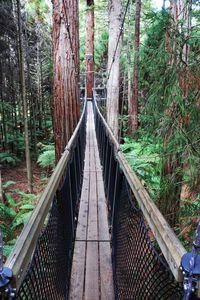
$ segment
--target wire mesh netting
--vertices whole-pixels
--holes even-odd
[[[115,287],[116,299],[175,299],[177,300],[182,298],[182,287],[177,284],[174,279],[169,268],[162,258],[157,252],[152,243],[149,236],[147,227],[144,220],[141,210],[137,208],[136,202],[132,199],[128,190],[128,185],[124,176],[123,176],[116,201],[114,214],[115,214],[113,226],[113,255]]]
[[[150,238],[147,224],[144,219],[142,212],[137,206],[137,203],[130,191],[130,189],[125,176],[120,169],[120,166],[115,157],[113,145],[109,138],[106,128],[94,105],[96,125],[96,130],[99,149],[103,171],[105,189],[108,201],[108,206],[110,215],[109,218],[112,231],[112,253],[115,293],[115,299],[129,300],[134,299],[142,300],[171,299],[177,300],[182,298],[182,286],[176,282],[169,268],[162,255],[158,245],[155,248]]]
[[[68,294],[73,250],[73,245],[80,194],[81,189],[84,160],[85,140],[85,118],[84,118],[80,129],[77,135],[71,154],[71,160],[67,165],[65,173],[62,179],[63,184],[59,191],[55,195],[46,225],[45,224],[37,243],[35,251],[32,256],[30,264],[25,277],[17,294],[17,299],[22,300],[53,300],[66,299]]]

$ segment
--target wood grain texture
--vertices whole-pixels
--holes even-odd
[[[110,240],[107,215],[107,208],[103,183],[102,170],[100,162],[95,130],[92,103],[88,102],[87,129],[87,134],[86,151],[83,183],[80,206],[75,246],[72,269],[70,292],[70,299],[83,299],[92,300],[101,299],[110,300],[114,299],[112,266],[111,261],[111,255]]]

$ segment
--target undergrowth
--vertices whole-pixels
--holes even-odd
[[[126,157],[130,165],[140,179],[145,188],[147,189],[152,199],[156,202],[159,198],[162,193],[161,177],[162,163],[162,143],[158,140],[146,135],[145,137],[144,135],[136,140],[126,137],[124,139],[124,144],[121,145],[121,149]],[[183,176],[182,186],[188,187],[188,196],[186,199],[183,194],[180,201],[179,219],[178,223],[174,227],[175,232],[187,250],[191,250],[191,247],[199,215],[200,215],[200,193],[191,193],[189,183],[188,175]]]
[[[9,255],[12,250],[17,238],[23,227],[26,224],[30,217],[34,208],[35,208],[37,201],[37,196],[33,194],[28,194],[22,191],[18,190],[13,191],[18,194],[20,200],[15,200],[12,194],[13,190],[11,189],[12,185],[16,183],[13,181],[8,181],[2,186],[6,192],[4,203],[0,203],[0,227],[3,233],[5,246],[3,248],[5,258]]]

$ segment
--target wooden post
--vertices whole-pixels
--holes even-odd
[[[93,79],[94,63],[94,0],[86,0],[87,2],[86,24],[86,92],[87,98],[88,100],[92,100],[93,96],[93,83],[94,77]]]

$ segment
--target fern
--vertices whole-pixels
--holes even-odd
[[[18,213],[12,223],[12,226],[11,226],[13,230],[17,228],[17,227],[21,225],[25,225],[28,221],[32,213],[32,208],[31,211],[26,212],[25,213],[23,209],[20,213]]]
[[[3,188],[6,189],[12,185],[16,184],[16,182],[12,181],[7,181],[4,185],[3,183]]]
[[[142,181],[143,183],[148,189],[152,197],[156,199],[159,192],[160,186],[160,180],[161,160],[159,155],[159,151],[160,145],[158,144],[153,144],[151,138],[143,136],[143,140],[138,140],[137,142],[130,138],[125,138],[125,143],[121,147],[121,148],[134,171],[135,171]]]
[[[55,150],[53,145],[45,145],[42,150],[42,152],[39,156],[37,162],[42,168],[53,168],[55,165]]]
[[[11,218],[11,219],[16,216],[16,214],[15,210],[11,207],[4,205],[6,204],[0,203],[0,218],[2,219],[6,219]]]
[[[6,245],[4,245],[3,250],[3,255],[6,257],[8,257],[12,251],[16,242],[16,239],[13,239],[9,241],[9,243],[8,241]]]
[[[19,160],[12,154],[8,152],[2,152],[4,153],[0,153],[0,163],[3,164],[8,164],[12,166],[15,166],[16,164]]]

